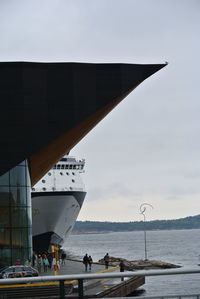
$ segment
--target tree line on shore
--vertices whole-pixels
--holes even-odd
[[[144,224],[144,221],[126,222],[110,222],[90,221],[76,221],[75,225],[73,229],[73,232],[107,232],[136,231],[147,230],[159,230],[182,229],[200,229],[200,215],[195,215],[197,216],[191,216],[183,218],[171,220],[160,220],[146,221]]]

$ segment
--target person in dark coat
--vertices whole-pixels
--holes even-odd
[[[88,257],[89,271],[91,271],[91,269],[93,261],[91,256]]]
[[[125,266],[123,260],[121,260],[119,265],[120,269],[120,272],[124,272],[125,268]],[[121,277],[121,281],[124,281],[124,277]]]
[[[48,254],[49,267],[51,270],[52,266],[53,257],[51,252],[50,254]]]
[[[61,257],[62,262],[61,265],[65,265],[66,255],[66,253],[64,252],[62,252]]]
[[[32,259],[32,266],[35,267],[37,256],[35,253],[36,252],[33,252]]]
[[[83,263],[85,266],[85,272],[87,272],[89,261],[88,255],[86,253],[85,256],[83,258]]]
[[[109,260],[110,258],[108,253],[104,256],[105,268],[106,269],[108,269],[109,264]]]

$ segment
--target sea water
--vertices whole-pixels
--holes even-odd
[[[130,260],[145,259],[145,254],[144,231],[136,231],[134,232],[123,232],[96,234],[87,234],[71,235],[66,241],[63,247],[65,248],[68,253],[82,259],[83,255],[87,253],[92,256],[93,260],[97,261],[102,258],[108,252],[110,256],[119,257]],[[175,264],[186,268],[199,267],[200,261],[200,229],[194,230],[146,231],[146,242],[147,258],[153,260],[158,260]],[[187,275],[175,275],[155,277],[146,277],[146,283],[142,287],[145,291],[141,296],[149,296],[183,294],[193,294],[200,293],[200,274],[189,274]]]

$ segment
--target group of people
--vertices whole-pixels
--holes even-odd
[[[48,267],[50,270],[52,267],[53,258],[52,254],[42,254],[44,255],[38,254],[38,256],[36,258],[36,264],[39,272],[41,272],[43,267],[43,271],[46,272],[48,271]]]
[[[89,271],[87,270],[91,271],[92,267],[92,265],[93,261],[91,256],[86,253],[83,258],[83,263],[85,267],[85,272]],[[108,252],[104,257],[105,268],[108,269],[109,264],[109,260],[110,258]]]
[[[85,267],[85,272],[89,271],[88,270],[88,268],[90,272],[91,270],[91,269],[93,261],[91,256],[86,253],[83,258],[83,263]],[[108,253],[106,253],[106,254],[103,259],[104,259],[105,269],[108,269],[109,265],[110,257]]]
[[[89,266],[89,271],[91,271],[92,267],[92,265],[93,261],[91,256],[86,253],[84,257],[83,258],[83,263],[85,267],[85,272],[87,272]]]
[[[39,254],[33,253],[32,260],[32,266],[37,268],[40,274],[42,271],[46,272],[51,269],[54,268],[54,270],[59,270],[60,266],[61,265],[65,265],[66,256],[66,252],[62,252],[59,257],[59,260],[57,261],[54,253],[49,253]]]
[[[57,261],[54,253],[49,253],[39,254],[33,253],[32,260],[32,266],[38,269],[38,272],[41,273],[43,268],[44,273],[48,271],[48,269],[52,269],[52,265],[54,268],[54,270],[59,270],[60,266],[65,265],[66,255],[66,254],[63,250],[59,255],[59,260]],[[85,272],[93,270],[92,269],[93,260],[91,256],[86,253],[83,258],[83,263],[85,267]],[[108,269],[110,260],[110,256],[107,252],[103,259],[105,265],[105,269]],[[119,264],[120,272],[124,272],[125,268],[125,266],[123,260],[121,260]],[[15,265],[20,265],[20,260],[16,260]],[[29,266],[31,264],[28,260],[27,263],[29,262]]]

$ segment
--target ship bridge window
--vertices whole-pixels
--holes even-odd
[[[61,161],[67,161],[67,158],[62,158]]]
[[[65,168],[68,169],[68,165],[67,164]]]
[[[54,164],[53,169],[56,169],[56,165],[55,166]]]
[[[42,183],[45,183],[47,181],[43,180],[42,179]]]
[[[65,169],[65,165],[63,163],[61,166],[61,169]]]
[[[69,169],[72,169],[73,165],[71,165],[70,164]]]
[[[58,164],[57,167],[57,169],[60,169],[60,166],[62,165]]]
[[[76,165],[73,165],[73,169],[76,169]]]

